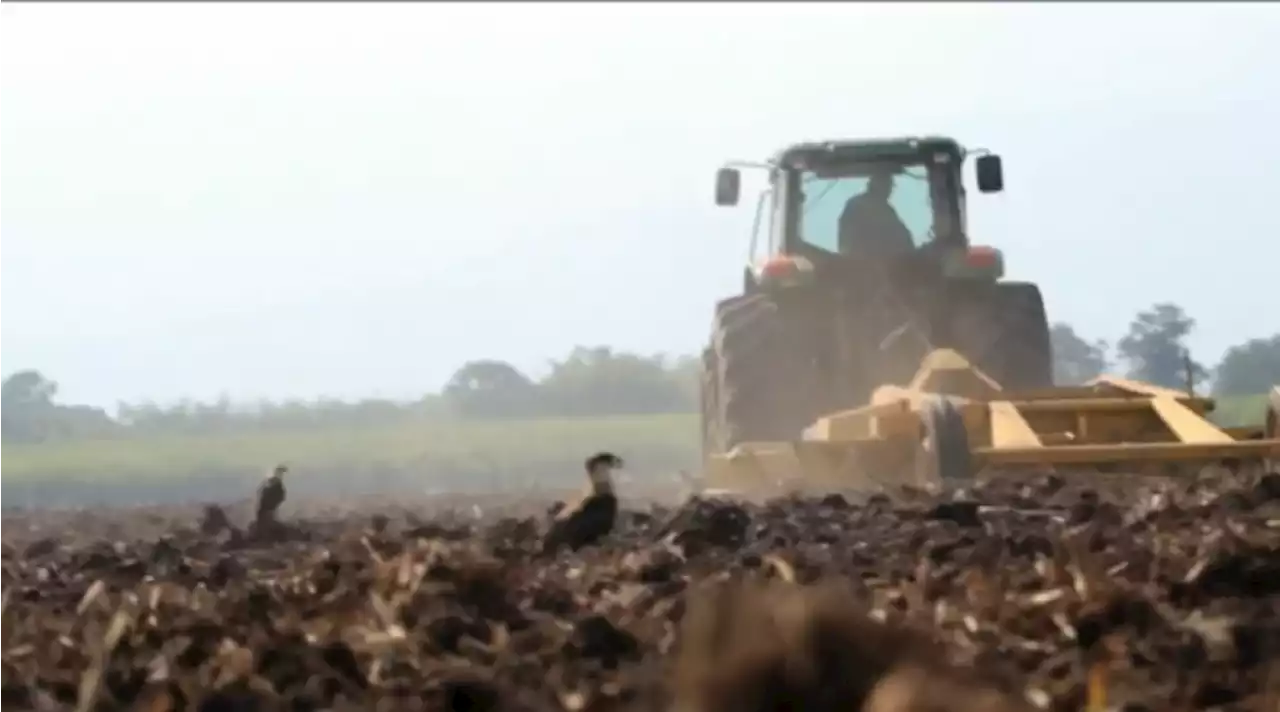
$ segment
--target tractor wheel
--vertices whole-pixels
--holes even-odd
[[[916,475],[920,483],[970,479],[973,475],[972,455],[966,427],[961,413],[952,402],[943,397],[923,405],[920,414],[922,433],[920,446],[916,454]]]
[[[728,300],[718,307],[709,348],[704,352],[701,390],[704,453],[726,452],[740,442],[796,439],[805,423],[793,422],[795,396],[800,390],[795,382],[804,373],[788,360],[796,353],[786,338],[784,319],[775,302],[766,294],[754,294]]]
[[[950,326],[954,344],[960,352],[982,371],[1008,390],[1023,390],[1049,387],[1053,385],[1052,351],[1049,326],[1040,290],[1035,284],[1013,282],[1000,284],[960,296]]]

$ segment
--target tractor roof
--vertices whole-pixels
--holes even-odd
[[[941,151],[958,155],[964,155],[964,148],[953,138],[940,136],[908,136],[891,138],[838,139],[822,141],[797,143],[784,148],[777,152],[770,161],[776,164],[782,163],[801,155],[809,155],[821,152],[832,152],[870,160],[914,157],[924,152]]]

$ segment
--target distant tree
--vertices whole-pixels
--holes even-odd
[[[552,413],[571,416],[586,415],[654,413],[687,411],[691,407],[685,389],[661,356],[645,356],[615,352],[607,347],[577,347],[563,361],[553,362],[551,372],[538,384],[543,403]]]
[[[99,436],[115,431],[117,423],[102,409],[83,405],[67,406],[57,404],[54,400],[58,391],[57,383],[35,370],[23,370],[6,377],[0,387],[0,417],[3,442],[35,442],[53,439]]]
[[[465,364],[456,371],[444,388],[443,394],[450,408],[459,415],[466,417],[518,417],[530,414],[536,408],[537,390],[530,379],[509,363],[496,360],[475,360]]]
[[[1057,323],[1052,326],[1050,334],[1054,363],[1054,382],[1059,385],[1077,385],[1082,384],[1102,374],[1108,366],[1108,344],[1103,341],[1088,342],[1078,335],[1070,325],[1063,323]]]
[[[1228,349],[1222,360],[1215,370],[1213,390],[1216,395],[1249,395],[1267,392],[1271,387],[1280,383],[1280,333],[1267,338],[1253,339]]]
[[[37,370],[28,369],[13,373],[5,378],[0,388],[0,398],[4,407],[46,407],[51,406],[58,389],[56,382],[49,380]]]
[[[1181,389],[1186,387],[1188,378],[1187,370],[1190,365],[1192,384],[1198,384],[1208,377],[1208,370],[1201,364],[1188,358],[1186,339],[1194,329],[1195,321],[1185,313],[1181,307],[1171,303],[1160,303],[1138,314],[1131,323],[1128,333],[1118,343],[1118,353],[1128,364],[1130,377],[1171,388]]]

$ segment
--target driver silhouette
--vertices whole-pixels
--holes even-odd
[[[894,187],[894,175],[886,169],[872,174],[864,192],[850,198],[841,214],[838,225],[839,250],[841,254],[876,257],[889,257],[914,251],[914,243],[911,233],[889,201]]]

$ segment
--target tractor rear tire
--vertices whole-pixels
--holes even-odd
[[[1053,383],[1053,366],[1049,324],[1040,290],[1034,283],[1007,282],[966,294],[959,299],[950,326],[955,346],[973,364],[1007,390],[1025,390],[1051,387]]]
[[[796,395],[804,391],[796,381],[807,371],[790,362],[796,355],[795,345],[788,341],[785,320],[776,302],[768,294],[758,293],[727,300],[717,307],[710,344],[703,354],[701,389],[703,455],[726,452],[741,442],[795,440],[806,423],[796,416]]]

